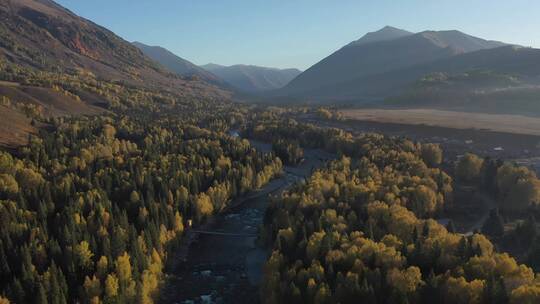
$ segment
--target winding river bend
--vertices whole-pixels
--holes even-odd
[[[264,213],[269,202],[269,195],[278,194],[296,182],[310,175],[313,170],[321,166],[334,156],[319,150],[309,150],[305,149],[305,161],[297,167],[284,167],[284,173],[282,177],[275,179],[259,190],[252,193],[238,202],[226,212],[214,216],[209,223],[199,230],[191,231],[195,238],[182,261],[176,261],[175,265],[167,273],[168,279],[162,292],[161,303],[260,303],[259,292],[259,287],[262,277],[262,268],[269,254],[268,249],[262,247],[257,244],[258,231],[263,222]],[[266,152],[270,151],[270,145],[251,141],[257,149]]]

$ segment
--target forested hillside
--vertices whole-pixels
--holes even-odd
[[[7,119],[0,119],[0,145],[12,147],[27,143],[29,134],[37,134],[36,126],[26,116],[24,108],[31,108],[45,117],[52,117],[75,114],[96,114],[110,108],[110,104],[125,98],[118,88],[122,87],[128,90],[146,89],[193,98],[200,98],[225,100],[230,98],[231,93],[199,79],[187,79],[166,70],[154,62],[133,45],[106,29],[90,21],[80,17],[50,0],[0,0],[0,95],[5,97],[0,108],[0,115]]]
[[[152,86],[164,89],[168,86],[188,90],[202,85],[208,90],[212,90],[211,86],[203,82],[186,81],[178,77],[174,77],[145,55],[137,48],[112,32],[90,21],[80,17],[51,0],[0,0],[0,38],[0,54],[7,61],[18,65],[52,72],[85,73],[91,73],[100,78],[148,87]]]
[[[1,294],[16,303],[71,303],[75,302],[150,303],[155,296],[162,278],[163,265],[186,225],[198,224],[208,216],[224,209],[230,200],[260,187],[281,171],[281,161],[273,155],[259,153],[245,140],[229,136],[227,130],[242,125],[247,116],[247,108],[228,102],[218,102],[201,98],[196,100],[183,95],[126,86],[83,77],[54,74],[19,74],[26,70],[6,69],[2,78],[18,79],[37,87],[49,87],[74,96],[93,93],[106,100],[109,111],[98,116],[46,117],[39,108],[25,108],[24,112],[38,125],[43,126],[37,135],[30,135],[28,145],[22,146],[12,154],[2,152],[0,156],[0,206],[3,225],[0,236]],[[2,97],[7,107],[19,107],[18,103],[10,103],[8,97]]]

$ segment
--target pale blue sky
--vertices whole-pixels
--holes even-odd
[[[386,25],[390,25],[411,31],[455,29],[483,38],[536,47],[540,47],[540,0],[375,0],[371,1],[349,0],[56,0],[62,5],[82,16],[110,29],[128,41],[139,41],[147,44],[163,46],[180,56],[197,64],[214,63],[228,65],[240,63],[276,67],[293,67],[305,69],[351,41],[359,38],[367,32],[376,30]]]

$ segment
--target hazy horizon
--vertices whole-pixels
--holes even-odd
[[[174,2],[160,0],[147,3],[122,0],[112,2],[103,0],[89,1],[60,0],[57,2],[79,15],[110,29],[128,41],[137,41],[150,45],[156,45],[164,47],[181,57],[199,65],[210,63],[225,65],[243,64],[281,68],[295,68],[305,70],[342,46],[370,32],[388,25],[414,32],[426,30],[459,30],[468,34],[491,40],[497,40],[525,46],[540,47],[540,38],[532,31],[540,25],[535,15],[540,9],[540,2],[521,0],[510,3],[499,1],[494,2],[478,1],[471,3],[464,1],[438,1],[434,3],[419,0],[396,4],[389,0],[366,4],[355,1],[342,1],[338,6],[332,2],[303,0],[293,2],[279,1],[257,2],[240,0],[223,2],[182,1]],[[516,27],[523,31],[516,32]]]

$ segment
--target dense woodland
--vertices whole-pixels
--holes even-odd
[[[489,193],[497,200],[499,208],[503,211],[509,213],[518,213],[528,210],[534,209],[540,202],[540,181],[534,172],[528,168],[523,166],[517,166],[511,163],[505,163],[499,160],[495,160],[488,158],[484,159],[474,154],[467,153],[456,163],[456,175],[459,180],[467,184],[472,185]]]
[[[534,172],[528,168],[499,160],[494,160],[490,158],[483,158],[470,153],[465,155],[456,164],[456,176],[460,182],[486,194],[490,196],[497,205],[491,211],[481,230],[485,234],[502,246],[511,250],[517,254],[530,266],[536,271],[540,271],[540,239],[538,235],[538,225],[536,219],[540,217],[540,181]]]
[[[341,154],[341,159],[332,162],[325,168],[317,171],[307,180],[274,199],[266,214],[263,235],[274,250],[265,268],[265,281],[261,299],[266,303],[355,303],[361,300],[366,303],[535,303],[540,302],[540,282],[532,268],[524,264],[520,264],[509,254],[496,251],[493,243],[482,233],[466,235],[456,233],[431,218],[453,204],[452,178],[436,167],[441,161],[442,152],[438,146],[415,144],[406,140],[367,134],[356,137],[341,130],[320,128],[295,122],[274,120],[265,122],[259,121],[250,126],[248,133],[260,139],[277,138],[298,140],[304,147],[327,149]],[[527,169],[500,163],[495,167],[472,155],[468,155],[457,164],[458,179],[466,179],[471,183],[483,181],[485,187],[496,186],[502,208],[516,209],[531,208],[538,194],[535,186],[539,182]]]
[[[29,104],[6,97],[1,98],[4,106],[23,109],[25,114],[44,126],[40,134],[29,138],[29,144],[11,153],[0,152],[0,216],[3,224],[0,233],[0,294],[14,303],[152,303],[161,283],[164,264],[181,237],[184,227],[204,221],[206,217],[227,207],[231,200],[263,185],[280,172],[282,167],[280,159],[271,154],[258,153],[247,140],[228,135],[229,130],[242,124],[247,112],[247,107],[209,100],[194,100],[185,96],[125,86],[121,84],[102,81],[91,75],[61,74],[35,72],[12,66],[2,69],[2,79],[53,89],[77,97],[81,94],[96,94],[108,101],[108,111],[98,116],[58,117],[48,116],[46,109],[30,108]]]
[[[534,173],[526,168],[469,154],[459,160],[453,173],[459,183],[490,193],[498,203],[480,233],[461,235],[433,220],[454,206],[454,179],[442,170],[443,152],[438,145],[417,143],[401,138],[391,138],[376,134],[353,135],[340,129],[324,128],[298,122],[292,118],[310,111],[324,119],[340,119],[327,109],[293,109],[253,107],[210,98],[197,99],[185,94],[130,86],[120,82],[105,81],[83,71],[70,73],[38,72],[12,65],[3,65],[0,79],[28,86],[47,88],[76,100],[97,95],[104,109],[100,115],[58,117],[42,106],[0,95],[1,105],[21,112],[41,127],[39,134],[30,136],[26,146],[0,154],[0,215],[3,225],[0,231],[0,292],[3,301],[18,303],[152,303],[158,294],[166,261],[173,255],[184,230],[225,209],[233,199],[261,187],[282,171],[282,163],[296,165],[302,162],[305,148],[321,149],[337,154],[339,158],[271,202],[260,236],[273,250],[265,269],[262,299],[268,303],[353,303],[361,299],[368,303],[536,303],[540,296],[540,284],[534,272],[539,270],[540,239],[536,237],[536,204],[540,202],[540,183]],[[534,214],[512,231],[522,243],[528,243],[525,264],[520,264],[510,254],[498,252],[493,241],[505,234],[503,216],[521,217],[527,213]],[[232,130],[240,130],[244,138],[254,138],[272,144],[273,153],[260,153],[245,139],[230,135]]]

